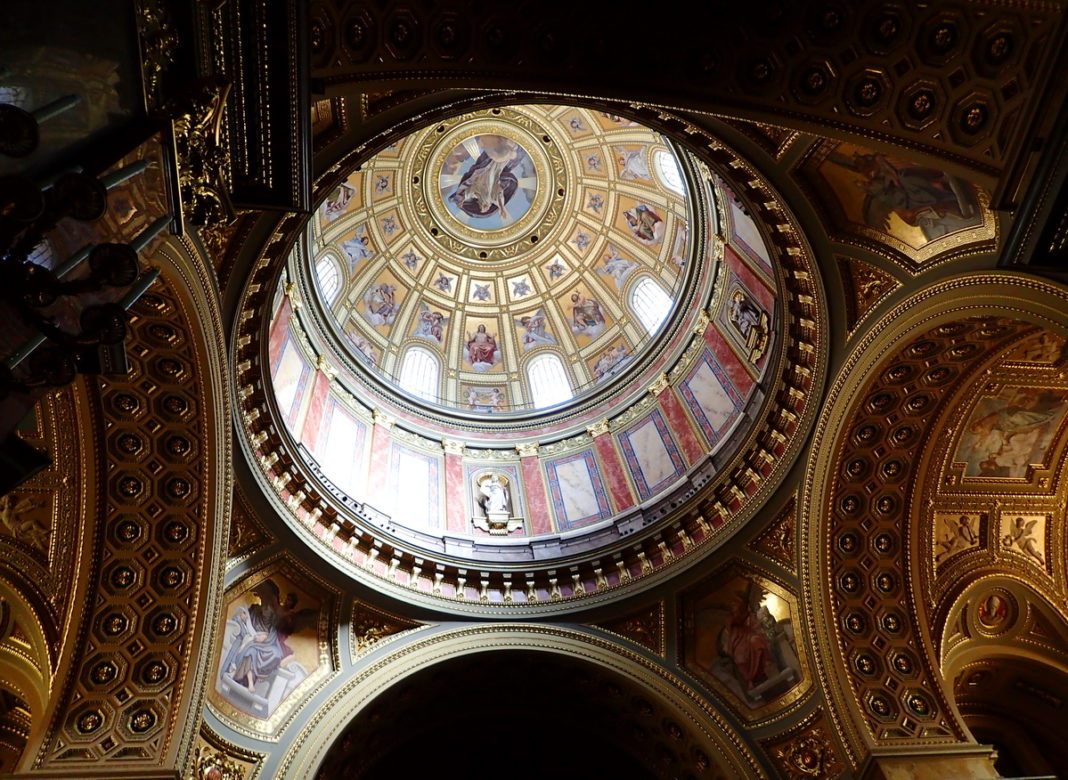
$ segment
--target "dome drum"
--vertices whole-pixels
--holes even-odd
[[[381,151],[330,190],[292,254],[276,288],[263,360],[288,462],[280,498],[301,528],[320,529],[327,556],[351,574],[458,604],[556,609],[562,603],[647,580],[672,562],[690,559],[750,507],[796,433],[804,402],[774,413],[766,408],[773,387],[785,379],[803,386],[813,375],[802,363],[790,370],[781,361],[784,346],[811,333],[790,329],[778,264],[810,266],[804,247],[783,251],[799,234],[759,224],[744,205],[756,175],[732,183],[676,143],[629,119],[567,106],[521,106],[462,115],[427,127]],[[512,257],[488,256],[510,231],[540,238]],[[569,397],[538,405],[539,382],[558,392],[563,375]],[[545,132],[505,126],[515,116],[538,122]],[[450,253],[442,239],[467,239],[466,251]],[[669,310],[653,317],[647,312],[663,294]],[[708,510],[681,518],[680,509],[695,502]],[[807,269],[792,284],[806,287]],[[548,224],[555,202],[564,210]],[[438,201],[421,212],[413,203]]]

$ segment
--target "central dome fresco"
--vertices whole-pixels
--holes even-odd
[[[657,133],[622,118],[561,107],[523,106],[460,116],[428,128],[379,153],[328,195],[310,235],[310,251],[319,297],[333,329],[374,376],[427,404],[479,415],[521,413],[563,405],[585,397],[627,369],[667,323],[690,273],[690,203],[674,149]]]
[[[767,375],[778,363],[779,287],[765,231],[720,174],[662,133],[625,117],[575,106],[521,105],[472,111],[417,129],[321,185],[321,202],[293,247],[274,293],[266,359],[285,460],[307,476],[272,482],[300,529],[335,528],[307,535],[323,554],[358,577],[389,588],[407,577],[431,599],[465,600],[464,566],[487,566],[485,600],[513,605],[542,599],[540,565],[604,558],[613,574],[592,575],[597,589],[611,588],[631,579],[616,549],[670,522],[686,498],[713,488],[728,469],[768,397]],[[511,566],[531,580],[523,596],[510,594]],[[665,564],[690,550],[681,540],[654,559]],[[417,575],[431,562],[441,577],[431,581]],[[714,528],[698,524],[692,539],[707,539]],[[724,513],[746,499],[731,494]]]

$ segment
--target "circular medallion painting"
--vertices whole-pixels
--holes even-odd
[[[464,225],[483,231],[494,231],[507,227],[525,215],[533,205],[538,185],[537,174],[531,157],[519,142],[501,135],[479,134],[468,137],[452,149],[442,165],[438,179],[439,192],[448,213]]]

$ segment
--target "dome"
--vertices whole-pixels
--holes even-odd
[[[419,413],[433,417],[443,408],[476,419],[489,414],[515,416],[573,405],[631,372],[680,306],[689,276],[701,265],[689,262],[694,203],[684,179],[675,147],[660,134],[633,121],[593,111],[562,106],[528,105],[463,114],[417,132],[377,153],[327,194],[307,235],[307,260],[315,280],[313,288],[338,348],[372,378],[420,405]]]
[[[449,566],[528,567],[602,554],[668,523],[685,499],[722,483],[767,399],[769,372],[780,363],[780,290],[766,232],[726,177],[675,140],[638,121],[584,107],[543,104],[488,108],[439,120],[407,134],[320,183],[321,201],[294,243],[274,293],[266,364],[288,456],[309,482],[298,494],[282,494],[300,527],[327,511],[347,533]],[[350,546],[323,539],[322,552],[336,564],[381,584],[374,562]]]

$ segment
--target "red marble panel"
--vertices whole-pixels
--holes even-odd
[[[446,526],[448,531],[461,533],[470,531],[465,511],[464,495],[466,486],[464,478],[462,456],[456,453],[446,453],[444,457],[445,465]]]
[[[725,260],[730,268],[755,297],[764,309],[769,312],[773,310],[775,297],[773,292],[767,286],[764,280],[752,271],[747,262],[728,244],[725,248]]]
[[[601,435],[594,438],[594,448],[601,465],[602,475],[616,512],[621,512],[635,505],[636,501],[632,492],[621,457],[615,446],[613,437],[609,435]]]
[[[747,396],[754,382],[752,377],[740,359],[727,343],[724,337],[715,326],[711,324],[705,329],[704,338],[718,361],[727,373],[735,387],[743,397]]]
[[[692,465],[706,454],[704,449],[696,434],[691,421],[682,406],[673,388],[669,388],[659,395],[658,399],[669,428],[680,446],[688,465]]]
[[[301,431],[300,439],[312,453],[316,453],[321,430],[323,426],[323,417],[330,384],[329,378],[322,371],[316,371],[308,410],[305,416]]]
[[[272,323],[269,336],[269,358],[272,374],[280,360],[292,314],[292,310],[288,296],[285,296]]]
[[[521,472],[524,485],[525,509],[529,526],[528,533],[532,535],[548,534],[554,532],[545,481],[538,456],[527,456],[521,458]]]
[[[389,430],[386,426],[376,423],[373,427],[368,479],[368,495],[371,504],[376,507],[386,506],[387,493],[389,480],[390,450],[391,435]]]

